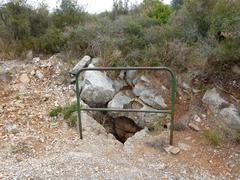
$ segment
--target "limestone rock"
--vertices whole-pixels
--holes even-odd
[[[98,66],[101,60],[100,58],[93,58],[91,62],[91,64],[95,65],[93,66]]]
[[[188,90],[192,89],[190,88],[192,87],[188,86],[190,85],[185,82],[183,82],[182,85],[183,89]]]
[[[132,109],[149,110],[154,110],[154,109],[148,106],[141,101],[137,99],[132,98],[128,96],[123,92],[119,92],[118,94],[114,96],[114,97],[108,104],[108,108],[128,109]],[[109,114],[114,118],[120,117],[122,116],[127,117],[131,119],[140,127],[144,128],[145,126],[149,127],[153,124],[152,123],[156,121],[156,119],[160,119],[160,118],[164,117],[164,114],[149,113],[127,112],[110,112]]]
[[[232,107],[222,109],[220,113],[220,114],[223,118],[227,124],[229,128],[237,130],[240,132],[240,114],[237,109],[238,108],[236,108],[232,106]]]
[[[147,136],[148,136],[149,131],[148,128],[145,127],[145,128],[140,131],[136,133],[135,134],[135,135],[127,139],[128,140],[124,143],[124,147],[123,148],[125,152],[130,153],[128,154],[134,153],[134,143],[137,143],[137,141],[142,139]]]
[[[180,148],[179,147],[171,146],[167,146],[169,147],[165,147],[164,150],[168,153],[170,153],[176,155],[179,153],[180,153]]]
[[[132,99],[128,96],[123,93],[124,92],[119,92],[119,93],[115,95],[113,99],[108,103],[108,107],[110,108],[114,108],[125,109],[126,106],[130,103]]]
[[[200,123],[202,121],[200,117],[196,114],[193,116],[193,120],[196,122]]]
[[[84,111],[81,115],[82,125],[83,130],[89,132],[91,132],[97,135],[103,134],[107,135],[105,128],[95,120],[86,113]],[[74,112],[71,116],[71,118],[76,119],[77,119],[78,115],[77,116],[77,112]]]
[[[133,85],[133,80],[135,79],[136,73],[138,71],[134,70],[122,70],[120,73],[119,78],[123,80],[125,80],[128,85]]]
[[[39,63],[40,62],[40,58],[38,57],[36,57],[32,59],[32,63],[35,64]]]
[[[216,90],[214,87],[213,89],[209,90],[207,90],[203,98],[202,99],[203,103],[204,103],[209,106],[210,109],[214,112],[218,112],[222,104],[227,103],[220,95]]]
[[[92,106],[96,106],[103,105],[110,101],[113,97],[115,93],[115,89],[113,87],[113,83],[111,79],[109,78],[103,73],[99,71],[86,71],[84,75],[84,79],[85,85],[82,91],[81,96],[82,98],[88,105]],[[95,67],[92,65],[88,66],[91,67]]]
[[[87,67],[90,63],[91,61],[91,57],[89,56],[84,56],[75,66],[71,71],[70,69],[70,73],[73,74],[75,74],[80,70],[83,68]]]
[[[163,109],[167,108],[167,105],[166,105],[164,100],[162,96],[160,95],[158,95],[157,91],[156,91],[152,89],[150,89],[143,91],[140,95],[140,99],[145,103],[148,105],[149,105],[154,108],[159,109]]]
[[[43,73],[39,70],[38,69],[35,73],[35,76],[39,79],[43,79],[44,77]]]
[[[195,131],[198,131],[196,132],[200,131],[200,129],[197,125],[193,123],[189,123],[189,125],[188,123],[189,127]]]
[[[134,86],[133,93],[140,98],[143,102],[152,107],[156,109],[163,109],[167,107],[167,106],[161,94],[164,90],[161,90],[159,91],[148,86],[145,84],[139,83]]]

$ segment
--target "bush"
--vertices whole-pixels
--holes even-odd
[[[77,104],[75,101],[74,103],[67,105],[63,107],[59,106],[54,108],[49,112],[49,116],[52,117],[56,117],[61,114],[62,114],[64,118],[67,122],[70,127],[74,127],[75,126],[77,121],[77,117],[76,116],[72,116],[73,113],[77,111]]]
[[[83,22],[84,20],[85,13],[84,12],[83,7],[79,6],[75,0],[61,0],[61,3],[59,7],[53,12],[52,19],[53,23],[56,28],[63,29],[70,26],[76,26]]]
[[[144,0],[143,6],[143,10],[145,15],[151,18],[157,19],[160,24],[164,24],[167,23],[168,19],[173,11],[171,7],[168,5],[166,5],[161,2],[157,0]]]
[[[213,130],[205,130],[203,133],[204,138],[211,144],[215,146],[220,146],[222,142],[222,139],[217,131]]]
[[[76,112],[77,110],[77,104],[75,101],[74,103],[67,105],[62,108],[62,113],[64,117],[64,119],[69,119],[72,113]]]
[[[49,116],[52,117],[57,117],[61,112],[62,114],[62,109],[63,111],[62,107],[58,106],[54,108],[49,112]]]

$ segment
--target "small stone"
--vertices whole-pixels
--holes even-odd
[[[40,58],[38,57],[36,57],[32,59],[32,63],[35,64],[39,63],[40,62]]]
[[[93,58],[91,64],[95,65],[93,66],[98,66],[100,61],[100,58]]]
[[[97,167],[94,168],[96,172],[100,169]]]
[[[167,146],[169,147],[165,147],[164,150],[168,153],[170,153],[176,155],[179,153],[180,153],[180,148],[179,147],[171,146]]]
[[[21,155],[17,155],[16,158],[17,161],[20,162],[24,160],[24,159]]]
[[[193,118],[193,120],[199,123],[201,122],[201,118],[197,115],[194,115]]]
[[[19,132],[18,127],[17,125],[12,123],[9,123],[4,126],[4,130],[9,133],[16,134]]]
[[[192,123],[189,123],[188,126],[195,131],[198,131],[196,132],[200,131],[200,128],[196,125]]]
[[[30,76],[34,76],[36,72],[34,71],[36,70],[32,70],[30,74],[32,75]]]
[[[186,83],[184,81],[182,85],[183,89],[188,90],[190,90],[192,88]]]
[[[44,77],[43,73],[41,71],[37,70],[35,74],[35,76],[39,79],[43,79]]]
[[[27,74],[25,73],[20,76],[20,81],[25,84],[29,83],[30,81],[30,80]]]

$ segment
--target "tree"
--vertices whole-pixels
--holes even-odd
[[[50,25],[50,22],[49,13],[45,4],[41,4],[40,8],[36,9],[32,15],[30,17],[29,22],[30,20],[31,34],[32,36],[37,37],[42,35],[46,33],[47,30]]]
[[[129,0],[123,0],[125,1],[119,0],[113,0],[112,16],[113,19],[117,19],[115,18],[120,15],[124,15],[128,14],[129,8]]]
[[[31,8],[29,8],[25,2],[26,1],[11,1],[1,6],[0,11],[0,18],[2,23],[4,27],[9,33],[13,38],[15,40],[23,39],[24,38],[30,35],[30,26],[29,19],[30,15],[32,12]]]
[[[143,12],[146,16],[157,19],[161,24],[165,24],[167,22],[169,17],[173,11],[172,8],[168,5],[163,4],[163,3],[158,0],[144,0],[143,3]]]
[[[59,8],[57,8],[53,14],[53,20],[54,24],[56,27],[61,29],[68,26],[73,26],[77,25],[83,21],[84,11],[84,10],[82,7],[78,5],[76,0],[62,0]]]

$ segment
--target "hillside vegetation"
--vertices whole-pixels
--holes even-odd
[[[112,11],[94,15],[89,14],[73,0],[62,0],[60,6],[56,8],[53,12],[49,12],[46,5],[43,3],[37,8],[33,7],[23,0],[17,1],[12,0],[7,3],[0,5],[0,54],[2,58],[25,58],[28,51],[32,50],[35,55],[46,55],[61,52],[73,57],[80,57],[86,54],[93,56],[101,57],[104,66],[150,66],[163,65],[170,66],[181,72],[185,72],[190,69],[197,67],[202,70],[207,69],[209,76],[212,76],[212,72],[220,72],[215,75],[223,81],[230,73],[231,69],[235,64],[239,64],[240,54],[239,48],[240,46],[240,1],[230,0],[173,0],[170,6],[164,4],[157,0],[146,0],[140,5],[130,5],[129,0],[115,0]]]

